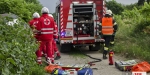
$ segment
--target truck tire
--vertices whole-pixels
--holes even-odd
[[[100,43],[95,43],[95,47],[91,46],[89,46],[89,50],[92,51],[98,51],[100,48]]]
[[[61,44],[60,47],[60,52],[64,53],[70,51],[72,47],[72,45],[70,44]]]

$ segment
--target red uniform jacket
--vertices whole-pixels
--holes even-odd
[[[47,15],[49,14],[41,14],[43,15],[39,18],[39,22],[37,26],[37,30],[39,31],[40,37],[41,42],[42,40],[45,41],[53,39],[54,33],[55,29],[56,31],[54,19],[51,17]]]
[[[55,26],[56,30],[54,32],[54,39],[57,39],[58,37],[58,28],[56,23],[55,21]]]
[[[37,18],[35,18],[29,21],[30,28],[32,28],[32,30],[35,29],[37,29],[37,25],[39,21],[39,19]],[[38,37],[39,35],[38,34],[34,34],[34,36],[38,41]]]

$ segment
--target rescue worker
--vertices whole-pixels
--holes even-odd
[[[112,36],[110,41],[110,45],[114,45],[114,41],[116,33],[116,32],[115,30]],[[114,18],[113,14],[111,10],[109,10],[110,13],[112,18],[114,19]]]
[[[55,22],[55,28],[57,29],[54,31],[56,33],[54,35],[55,38],[53,39],[53,43],[52,44],[53,44],[53,49],[55,54],[56,53],[56,57],[54,59],[57,60],[61,58],[60,53],[57,47],[57,45],[56,45],[56,39],[58,39],[58,28],[57,28],[57,25],[56,22]],[[52,14],[49,14],[50,17],[52,17],[54,19],[54,18]],[[53,57],[54,57],[54,54]],[[55,21],[55,20],[54,20]]]
[[[110,40],[115,30],[116,32],[117,28],[117,25],[115,21],[116,20],[112,20],[114,19],[112,18],[110,13],[112,13],[108,10],[107,9],[105,16],[103,17],[99,27],[100,27],[100,34],[102,34],[103,39],[104,37],[105,42],[103,54],[103,59],[107,59],[107,56],[106,56],[108,52],[110,43]]]
[[[37,33],[34,33],[35,30],[36,32],[38,22],[40,21],[38,20],[40,17],[39,13],[35,12],[33,15],[33,19],[29,21],[30,28],[31,28],[33,32],[33,36],[36,38],[36,42],[40,45],[40,41],[41,42]],[[45,57],[46,56],[45,54],[45,52],[46,54],[45,49],[43,49],[42,53]],[[37,57],[38,56],[37,52],[38,54],[38,49],[35,53]]]
[[[53,53],[52,44],[52,42],[55,29],[56,31],[54,19],[48,15],[49,11],[50,10],[46,7],[43,7],[41,10],[42,15],[41,16],[39,19],[39,21],[37,25],[37,31],[35,32],[39,33],[39,37],[41,41],[40,48],[39,46],[38,54],[39,54],[37,59],[39,60],[37,62],[41,64],[42,63],[41,58],[42,54],[41,53],[42,49],[45,48],[47,56],[47,58],[46,59],[48,64],[50,64],[54,63],[54,59],[52,55],[53,55],[54,51]]]

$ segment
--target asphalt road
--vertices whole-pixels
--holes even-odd
[[[110,60],[106,59],[105,60],[103,59],[102,58],[102,53],[98,51],[90,51],[86,49],[88,48],[81,48],[82,51],[87,54],[93,57],[102,59],[103,60],[100,62],[96,62],[95,65],[91,66],[91,68],[95,68],[97,69],[93,69],[93,75],[131,75],[131,73],[129,72],[123,72],[119,70],[114,66],[116,65],[111,65],[107,64],[109,63],[108,61]],[[72,51],[74,52],[61,53],[61,59],[55,61],[55,62],[59,62],[64,66],[76,64],[84,64],[88,62],[92,61],[94,60],[90,58],[81,54],[80,51]],[[114,55],[114,61],[123,60],[127,60],[123,57],[118,55]],[[135,60],[138,62],[138,61],[136,58]],[[146,74],[149,75],[150,75],[150,73]]]

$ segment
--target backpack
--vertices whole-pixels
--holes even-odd
[[[80,75],[93,75],[93,70],[90,68],[83,68],[80,70],[78,70],[77,74]]]

